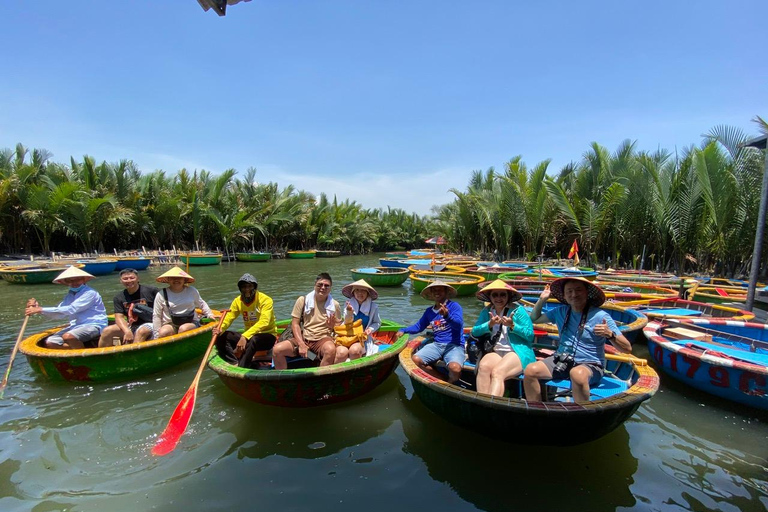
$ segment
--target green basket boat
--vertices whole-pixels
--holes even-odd
[[[416,293],[421,293],[427,285],[437,280],[439,280],[455,288],[458,296],[468,296],[474,294],[478,291],[478,285],[486,280],[483,277],[469,274],[454,273],[448,272],[439,272],[435,273],[429,272],[414,272],[409,277],[411,281],[413,288]]]
[[[288,251],[286,254],[287,258],[292,259],[310,259],[316,257],[316,251]]]
[[[596,393],[602,393],[586,403],[575,403],[567,401],[530,402],[521,397],[518,387],[508,380],[507,389],[518,389],[508,397],[495,397],[452,385],[421,370],[412,362],[412,353],[424,339],[419,337],[411,341],[399,356],[400,362],[411,381],[415,394],[426,407],[442,418],[495,439],[509,441],[511,432],[515,433],[515,437],[539,445],[574,445],[600,438],[618,427],[632,415],[644,401],[649,399],[658,391],[660,382],[657,374],[644,360],[622,355],[606,354],[609,378],[604,378],[606,389],[592,389]],[[474,379],[474,371],[467,369],[466,364],[462,379]]]
[[[396,340],[396,331],[403,326],[385,320],[375,337],[380,349],[378,353],[343,363],[322,367],[290,367],[295,363],[290,363],[287,370],[241,368],[228,363],[215,354],[208,360],[208,365],[233,392],[255,402],[267,405],[286,407],[311,407],[341,402],[353,399],[371,391],[391,375],[397,365],[398,355],[406,345],[409,336],[405,335]],[[278,326],[286,326],[290,321],[278,322]],[[307,359],[301,358],[298,363],[308,363]]]
[[[46,348],[40,344],[46,337],[66,326],[57,327],[32,335],[21,342],[19,349],[26,357],[33,370],[46,379],[55,382],[96,382],[118,380],[127,380],[161,371],[204,354],[210,341],[215,322],[202,319],[205,323],[200,327],[184,333],[140,343],[100,348],[92,348],[65,350]]]
[[[316,253],[316,257],[321,258],[329,258],[342,256],[340,251],[332,250],[317,250]]]
[[[376,287],[398,286],[403,284],[407,280],[410,273],[409,269],[386,267],[372,267],[366,268],[351,269],[351,273],[354,281],[362,279],[375,288]]]
[[[179,255],[179,259],[183,264],[187,264],[191,266],[198,266],[217,265],[221,263],[223,255],[215,253],[204,253],[200,254],[192,253],[184,254]]]
[[[236,257],[237,261],[246,262],[265,262],[270,260],[272,255],[267,252],[242,252],[240,253],[236,253]]]
[[[27,265],[16,267],[0,267],[0,277],[6,281],[13,284],[51,284],[54,278],[70,266],[72,266],[83,269],[84,264],[62,265],[54,265],[42,264],[40,265]]]

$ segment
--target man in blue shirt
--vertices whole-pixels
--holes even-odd
[[[45,347],[53,349],[81,349],[87,346],[92,347],[99,338],[101,332],[107,325],[108,321],[104,304],[99,293],[85,284],[89,280],[94,278],[94,276],[76,267],[70,267],[54,279],[54,283],[68,285],[69,291],[63,300],[57,307],[41,307],[34,297],[28,300],[25,312],[27,316],[38,314],[51,318],[70,318],[70,325],[48,337],[45,342]]]
[[[431,326],[434,336],[434,342],[427,344],[412,356],[413,361],[420,369],[438,378],[443,378],[441,374],[433,370],[432,365],[441,359],[447,364],[449,372],[449,382],[454,383],[458,381],[465,358],[463,332],[463,312],[460,305],[450,299],[456,297],[457,293],[455,289],[446,283],[436,280],[425,288],[421,293],[422,297],[428,300],[434,301],[434,305],[426,309],[419,321],[397,333],[398,339],[403,333],[416,334]]]
[[[542,292],[531,314],[531,318],[534,323],[555,322],[558,328],[560,340],[556,354],[541,361],[533,362],[524,368],[524,386],[527,401],[541,401],[542,394],[540,380],[559,379],[571,379],[574,402],[586,402],[590,400],[590,386],[598,385],[604,373],[605,363],[605,342],[608,341],[622,352],[631,353],[631,344],[621,333],[611,316],[599,307],[606,301],[605,295],[598,286],[583,278],[577,277],[569,277],[555,280]],[[551,295],[566,306],[558,306],[546,313],[542,313],[542,308]]]

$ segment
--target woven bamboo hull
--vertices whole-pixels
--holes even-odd
[[[375,288],[380,287],[397,286],[402,285],[408,278],[410,272],[406,269],[399,269],[384,267],[373,267],[380,271],[375,274],[357,271],[357,269],[352,269],[351,272],[354,281],[362,279]]]
[[[434,413],[451,422],[499,440],[509,440],[511,432],[518,439],[527,439],[532,444],[563,445],[574,445],[598,439],[617,428],[635,412],[642,402],[648,399],[658,390],[659,380],[655,372],[648,366],[637,367],[639,378],[627,391],[610,398],[599,399],[583,404],[559,402],[528,402],[522,399],[493,397],[466,390],[437,379],[418,369],[411,359],[412,346],[419,344],[417,339],[400,353],[400,362],[410,378],[417,396]]]
[[[480,283],[484,282],[483,277],[464,274],[458,274],[445,272],[441,273],[415,272],[410,277],[413,288],[416,293],[421,293],[427,285],[436,280],[442,280],[446,282],[456,290],[458,296],[468,296],[476,293]]]
[[[51,284],[54,278],[67,268],[61,265],[61,267],[45,268],[23,268],[15,269],[11,268],[0,270],[0,277],[6,281],[13,284]],[[78,267],[82,268],[79,264]]]
[[[703,352],[675,342],[661,333],[662,323],[652,321],[644,330],[651,356],[667,375],[691,387],[733,402],[758,409],[768,410],[768,366],[757,361],[753,363],[747,361],[752,353],[747,350],[743,352],[744,360],[721,357],[716,346],[712,352]],[[768,329],[762,324],[753,324],[735,321],[714,320],[697,320],[693,322],[709,329],[713,328],[743,336],[747,335],[739,331],[739,324],[746,326],[757,326],[751,330],[763,330],[761,338],[768,338]],[[731,324],[727,327],[721,329],[718,325]]]
[[[108,275],[115,271],[117,266],[118,261],[114,259],[108,260],[79,260],[76,262],[85,266],[81,269],[95,276]]]
[[[115,270],[118,271],[128,268],[131,268],[135,270],[144,270],[148,268],[151,262],[151,258],[118,258]]]
[[[683,315],[674,312],[674,309],[684,309],[701,313],[700,318],[710,317],[713,318],[726,318],[730,320],[734,320],[749,321],[755,317],[754,313],[744,310],[715,304],[692,301],[676,298],[669,298],[667,299],[661,299],[641,300],[630,302],[625,302],[619,305],[629,308],[631,307],[637,309],[650,318],[670,318],[674,319],[683,318],[690,318],[690,315]]]
[[[316,257],[316,251],[287,251],[287,258],[292,259],[310,259]]]
[[[222,255],[218,254],[192,255],[194,254],[183,254],[178,256],[182,264],[188,264],[191,266],[200,266],[215,265],[220,264],[222,259]]]
[[[271,260],[271,253],[258,252],[256,253],[236,253],[236,257],[237,261],[248,262],[263,262]]]
[[[28,337],[20,344],[20,350],[26,357],[33,370],[46,379],[55,382],[95,382],[115,380],[127,380],[161,371],[193,358],[201,356],[205,351],[211,339],[210,333],[216,324],[212,322],[182,334],[145,342],[112,347],[68,350],[47,349],[37,345],[42,339],[60,330],[63,325]]]
[[[338,257],[342,256],[340,251],[330,250],[319,250],[317,251],[316,252],[316,257],[321,258],[327,258]]]
[[[342,402],[354,399],[372,390],[384,381],[395,369],[399,352],[405,347],[408,337],[404,335],[385,351],[355,360],[323,367],[319,367],[279,370],[270,369],[264,370],[242,368],[228,364],[215,354],[209,360],[208,365],[232,391],[247,399],[261,404],[285,407],[312,407]]]

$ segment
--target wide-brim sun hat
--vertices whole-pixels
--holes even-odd
[[[353,298],[353,293],[355,288],[363,289],[368,292],[369,296],[372,300],[376,300],[378,297],[378,292],[369,284],[365,280],[361,279],[343,287],[341,291],[342,295],[348,298]]]
[[[454,298],[458,295],[456,289],[451,286],[447,283],[443,281],[439,280],[435,280],[423,289],[420,295],[424,298],[428,300],[434,300],[433,293],[434,289],[438,287],[443,287],[447,288],[447,298]]]
[[[565,277],[554,280],[550,285],[551,296],[555,298],[563,304],[567,304],[564,295],[564,286],[569,281],[575,281],[583,283],[586,287],[588,295],[588,301],[591,306],[599,307],[605,302],[606,298],[605,293],[596,285],[592,282],[582,277]]]
[[[486,302],[491,302],[490,293],[494,290],[499,290],[506,291],[508,295],[508,299],[507,303],[519,301],[522,298],[522,294],[513,287],[500,279],[496,279],[481,289],[476,293],[476,297],[480,300]]]
[[[190,275],[179,267],[175,266],[160,276],[156,278],[156,281],[162,283],[169,283],[169,278],[180,277],[184,278],[186,283],[192,283],[196,280]]]
[[[70,278],[85,277],[89,280],[94,278],[95,276],[92,275],[75,266],[70,266],[56,277],[53,281],[53,283],[60,284],[66,284],[62,281]]]

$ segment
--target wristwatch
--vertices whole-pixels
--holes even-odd
[[[616,340],[616,334],[613,332],[611,332],[610,337],[609,335],[607,339],[612,342]]]

